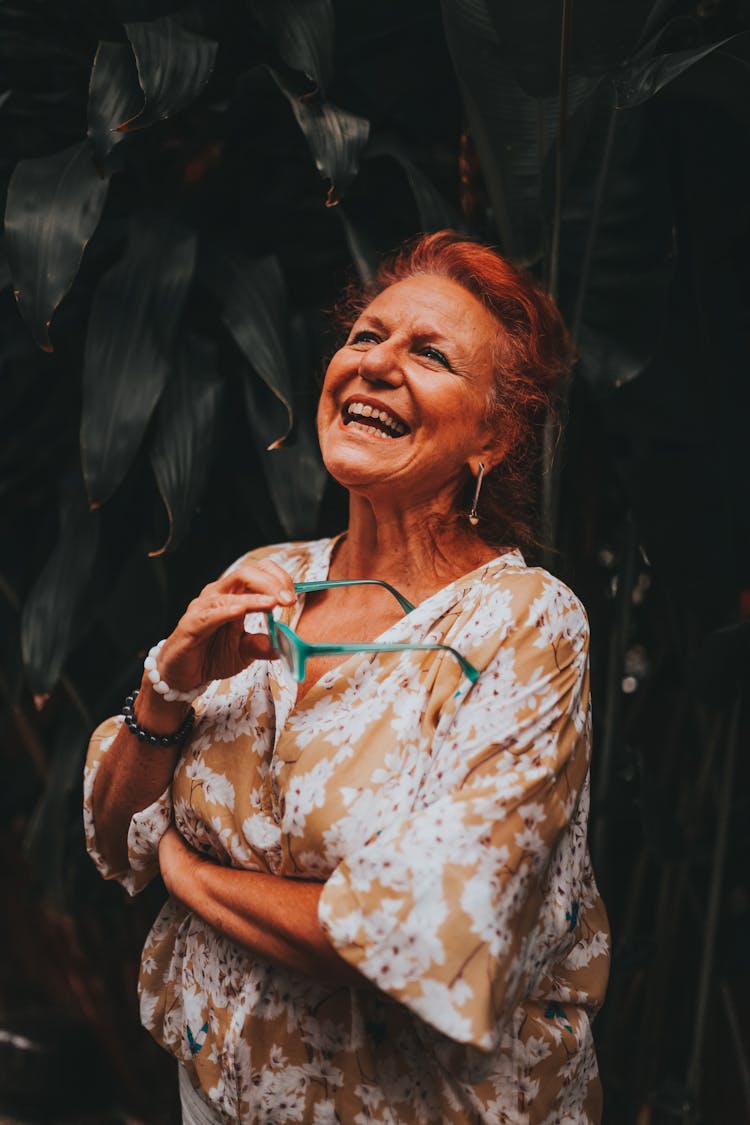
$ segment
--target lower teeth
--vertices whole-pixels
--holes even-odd
[[[387,440],[391,440],[395,435],[385,432],[374,426],[354,421],[347,424],[349,427],[353,427],[360,431],[368,434],[369,435],[374,435]]]

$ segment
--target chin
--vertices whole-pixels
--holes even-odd
[[[382,464],[378,464],[374,458],[355,458],[338,453],[330,456],[323,455],[323,461],[326,469],[331,477],[344,487],[351,490],[358,490],[369,483],[382,482],[383,478]]]
[[[338,480],[341,474],[346,476],[353,474],[358,477],[363,474],[377,477],[382,475],[384,460],[384,447],[398,439],[385,439],[367,435],[348,432],[342,427],[336,431],[332,436],[319,440],[323,460],[328,472]]]

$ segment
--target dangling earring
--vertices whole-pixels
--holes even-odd
[[[485,470],[485,464],[479,461],[477,478],[475,490],[471,508],[468,517],[469,522],[472,526],[476,526],[480,520],[477,511],[477,506]]]

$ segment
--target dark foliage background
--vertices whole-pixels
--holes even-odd
[[[196,589],[254,543],[329,533],[345,521],[344,498],[323,475],[312,430],[318,374],[332,343],[324,312],[353,273],[366,279],[379,255],[418,231],[454,226],[485,238],[531,268],[558,297],[581,355],[569,391],[567,435],[539,485],[551,567],[581,594],[592,619],[596,734],[591,849],[613,925],[614,959],[610,997],[596,1027],[606,1095],[605,1123],[730,1122],[750,1117],[748,1045],[747,703],[750,597],[750,486],[747,450],[750,265],[750,10],[744,0],[634,0],[630,4],[537,0],[380,1],[270,0],[169,2],[0,0],[0,179],[6,225],[0,264],[0,717],[2,886],[5,946],[0,965],[0,1110],[27,1121],[175,1121],[172,1070],[138,1025],[134,992],[139,948],[163,892],[157,885],[133,903],[97,876],[83,851],[79,781],[88,734],[136,682],[145,649],[167,631]]]

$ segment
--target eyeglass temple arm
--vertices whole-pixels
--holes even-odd
[[[300,582],[294,583],[295,591],[299,593],[312,592],[330,588],[370,584],[382,586],[390,592],[399,603],[406,614],[413,611],[415,607],[389,583],[381,580],[362,579],[360,580],[327,580]]]
[[[455,649],[450,646],[437,643],[428,644],[390,643],[348,644],[317,644],[313,645],[302,642],[305,651],[303,656],[302,671],[304,676],[304,665],[309,656],[319,654],[340,654],[362,652],[432,651],[441,650],[450,652],[456,657],[464,673],[472,684],[476,682],[479,677],[479,670],[467,660]]]

